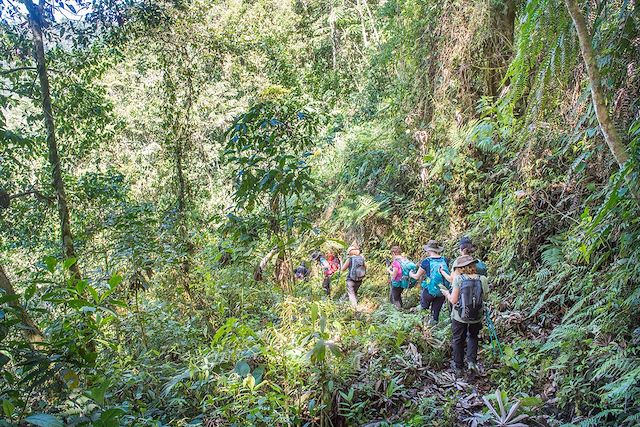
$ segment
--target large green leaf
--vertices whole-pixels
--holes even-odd
[[[36,426],[43,427],[63,427],[64,424],[56,417],[52,415],[39,413],[41,414],[35,414],[30,416],[25,419],[26,422]]]

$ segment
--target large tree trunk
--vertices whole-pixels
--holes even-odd
[[[592,99],[594,107],[601,131],[608,146],[620,169],[623,171],[630,157],[609,114],[599,71],[596,60],[596,56],[592,44],[592,39],[589,33],[585,19],[578,5],[576,0],[565,0],[566,6],[572,19],[577,32],[582,55],[590,82]],[[631,180],[629,174],[626,175],[627,182],[632,193],[637,202],[640,204],[640,196],[634,184]]]
[[[25,337],[31,346],[38,349],[40,343],[44,342],[44,336],[24,307],[16,300],[9,301],[10,306],[17,310],[21,323],[25,326],[22,330]],[[0,265],[0,288],[4,291],[6,295],[15,296],[16,292],[4,270],[2,265]]]
[[[35,57],[40,85],[42,108],[47,136],[48,154],[49,161],[52,168],[52,175],[53,185],[56,192],[58,211],[59,215],[64,259],[76,258],[70,223],[70,217],[61,170],[59,154],[55,134],[55,129],[50,92],[50,88],[46,63],[42,28],[43,24],[43,11],[42,6],[36,5],[30,0],[23,0],[29,14],[29,24],[33,38]],[[81,275],[78,263],[74,262],[70,269],[75,278],[79,279]]]

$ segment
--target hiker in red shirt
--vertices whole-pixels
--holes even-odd
[[[324,256],[318,250],[312,256],[313,259],[318,262],[323,272],[324,278],[323,283],[323,287],[328,297],[330,294],[330,285],[334,274],[340,269],[341,263],[340,259],[332,250],[328,250]]]

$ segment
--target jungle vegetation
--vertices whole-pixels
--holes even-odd
[[[432,425],[631,426],[640,425],[640,168],[640,5],[637,0],[4,0],[0,1],[0,424],[6,426],[417,426]],[[394,244],[418,261],[427,239],[444,241],[447,257],[455,257],[459,238],[471,236],[489,268],[489,302],[502,350],[493,347],[485,327],[479,353],[487,375],[472,382],[451,375],[450,328],[425,324],[416,291],[407,291],[403,311],[389,304],[385,263]],[[369,266],[357,311],[344,298],[344,275],[328,299],[322,296],[321,276],[309,258],[310,251],[332,247],[341,252],[353,241],[361,244]],[[292,272],[303,261],[313,268],[310,281],[296,281]]]

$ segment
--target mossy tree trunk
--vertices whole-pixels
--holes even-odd
[[[607,106],[606,98],[601,81],[600,71],[597,65],[595,52],[592,43],[592,38],[589,32],[584,15],[582,13],[576,0],[565,0],[566,6],[572,19],[577,32],[582,55],[586,68],[591,87],[592,100],[601,131],[602,131],[605,141],[620,169],[624,170],[630,160],[630,156],[610,115]],[[637,189],[629,174],[627,174],[626,178],[630,189],[637,203],[640,204],[640,195]]]
[[[50,87],[45,55],[43,31],[43,1],[38,6],[30,0],[22,0],[28,11],[28,18],[33,40],[36,65],[40,86],[42,108],[44,119],[49,162],[52,169],[52,181],[56,194],[60,225],[64,259],[75,259],[76,257],[71,228],[70,216],[61,169],[59,153],[56,139],[54,118],[50,92]],[[70,267],[70,271],[76,279],[80,279],[81,275],[78,263],[74,262]]]

